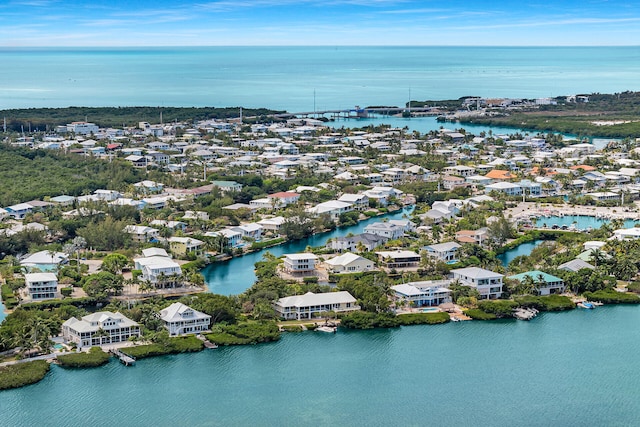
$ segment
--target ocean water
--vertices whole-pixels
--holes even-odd
[[[442,426],[634,426],[640,424],[640,401],[637,396],[640,373],[635,364],[640,342],[640,306],[618,306],[540,315],[532,321],[461,322],[435,326],[412,326],[393,330],[341,331],[334,335],[317,332],[285,334],[280,342],[261,345],[224,348],[197,353],[139,360],[134,367],[125,367],[114,360],[105,367],[74,371],[54,366],[43,382],[20,389],[0,392],[0,426],[170,426],[177,425],[200,426],[339,426]]]
[[[0,48],[0,109],[15,108],[81,106],[237,106],[282,109],[294,112],[376,105],[401,105],[410,100],[454,99],[468,95],[490,97],[518,97],[533,98],[597,92],[608,93],[639,89],[640,49],[634,47],[300,47],[173,47],[163,48]]]

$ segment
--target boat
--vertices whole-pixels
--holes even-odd
[[[578,303],[578,306],[582,308],[589,309],[594,309],[595,307],[596,306],[592,303],[587,301],[583,301],[583,302]]]
[[[515,310],[514,309],[513,315],[516,319],[521,320],[530,320],[537,316],[538,312],[538,310],[533,308],[519,308]]]
[[[337,328],[336,326],[332,326],[322,325],[324,326],[320,326],[315,329],[317,331],[331,333],[335,333],[337,332]]]

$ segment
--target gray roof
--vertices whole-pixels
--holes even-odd
[[[558,269],[570,271],[574,272],[578,271],[582,269],[589,269],[593,270],[596,267],[581,259],[578,258],[562,264],[558,266]]]

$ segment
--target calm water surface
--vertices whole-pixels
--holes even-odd
[[[414,326],[391,330],[359,331],[328,334],[312,332],[284,335],[280,343],[209,350],[196,354],[171,356],[138,361],[135,367],[125,367],[114,361],[104,367],[87,370],[68,370],[55,366],[43,382],[24,388],[0,392],[0,424],[4,426],[150,425],[156,426],[333,425],[379,426],[400,425],[531,426],[634,425],[640,424],[640,400],[636,398],[640,376],[636,361],[640,348],[640,307],[620,306],[541,315],[532,321],[462,322],[436,326]]]

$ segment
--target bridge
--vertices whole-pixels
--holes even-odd
[[[404,113],[406,112],[410,114],[415,113],[430,113],[434,115],[441,114],[433,110],[433,107],[397,107],[393,106],[387,107],[373,107],[359,108],[357,105],[355,108],[345,109],[322,110],[295,112],[291,112],[269,115],[270,117],[283,118],[290,118],[297,117],[301,118],[314,117],[323,117],[328,114],[334,118],[367,118],[371,114],[390,115]]]

